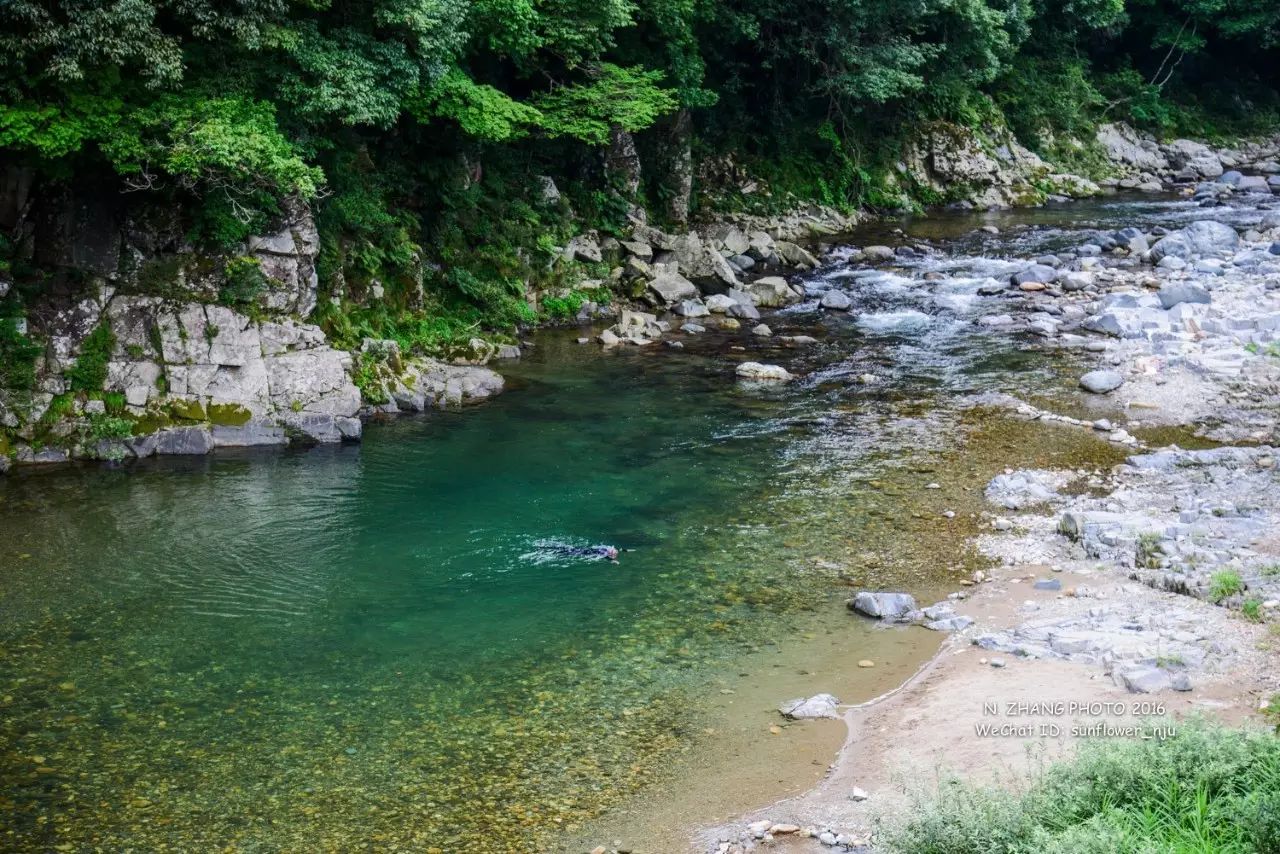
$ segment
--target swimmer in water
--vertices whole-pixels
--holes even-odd
[[[588,559],[589,560],[607,560],[613,563],[618,563],[619,550],[615,547],[606,545],[588,546],[573,546],[565,544],[556,544],[546,548],[559,556]]]

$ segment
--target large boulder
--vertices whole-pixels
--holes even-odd
[[[159,455],[204,455],[212,451],[214,447],[213,437],[207,428],[199,426],[167,428],[160,432],[157,438],[154,452]]]
[[[502,376],[490,368],[479,366],[452,365],[429,359],[419,359],[409,363],[405,369],[413,389],[424,395],[426,404],[439,408],[456,407],[485,400],[502,392],[505,384]]]
[[[706,298],[704,305],[711,314],[725,314],[737,304],[737,301],[731,296],[727,294],[714,294]]]
[[[1133,171],[1163,172],[1168,169],[1168,160],[1161,152],[1159,146],[1152,138],[1141,135],[1127,124],[1121,123],[1102,124],[1098,129],[1096,136],[1097,141],[1105,150],[1109,160]]]
[[[653,259],[653,249],[648,243],[637,240],[625,240],[620,242],[621,248],[629,255],[647,263]]]
[[[1155,666],[1136,664],[1115,669],[1112,680],[1119,686],[1124,688],[1131,693],[1158,693],[1172,687],[1172,677],[1168,672]]]
[[[1242,176],[1236,186],[1237,192],[1261,194],[1271,194],[1272,190],[1267,178],[1260,176]]]
[[[906,617],[910,612],[917,610],[917,604],[913,597],[906,593],[861,591],[847,603],[850,609],[869,617],[896,620]]]
[[[707,316],[710,312],[706,304],[701,299],[690,299],[681,301],[672,308],[672,312],[677,315],[687,318],[694,318]]]
[[[797,244],[787,241],[775,241],[776,252],[783,262],[792,267],[803,270],[812,270],[818,266],[818,261],[812,254]]]
[[[696,232],[680,236],[673,241],[671,251],[677,263],[680,274],[698,285],[711,289],[720,289],[738,286],[739,282],[732,268],[721,254],[705,244]]]
[[[604,259],[601,247],[594,235],[580,235],[571,239],[566,246],[563,255],[566,261],[579,261],[589,263],[599,263]]]
[[[1164,151],[1171,166],[1182,176],[1189,178],[1205,178],[1214,179],[1224,174],[1224,167],[1218,156],[1207,146],[1201,143],[1185,139],[1178,139],[1166,146]]]
[[[707,241],[713,249],[726,251],[731,255],[746,255],[750,249],[751,241],[747,234],[736,226],[729,224],[721,224],[712,226],[706,231]]]
[[[849,296],[840,290],[833,289],[826,292],[822,297],[819,304],[822,308],[840,311],[847,311],[851,308],[852,302]]]
[[[1169,233],[1152,247],[1150,257],[1153,263],[1158,263],[1166,257],[1174,257],[1187,261],[1199,256],[1234,252],[1239,244],[1239,236],[1234,229],[1223,223],[1210,220],[1201,220],[1180,229]]]
[[[768,276],[756,280],[746,285],[742,286],[741,290],[750,296],[757,306],[765,308],[775,308],[797,303],[803,298],[801,294],[790,286],[785,279],[779,276]]]
[[[1033,264],[1015,274],[1011,278],[1012,284],[1020,286],[1029,282],[1052,283],[1059,275],[1058,271],[1052,267],[1041,264]]]
[[[654,303],[662,307],[672,306],[682,301],[695,299],[701,296],[696,286],[686,278],[678,273],[666,273],[656,277],[648,283],[648,293]]]
[[[1164,309],[1170,309],[1182,303],[1205,304],[1211,303],[1211,297],[1209,291],[1201,285],[1186,281],[1169,282],[1161,287],[1157,294]]]
[[[1118,389],[1124,382],[1123,376],[1118,372],[1110,370],[1101,369],[1086,373],[1081,377],[1079,382],[1080,386],[1091,393],[1098,394],[1106,394]]]
[[[766,233],[761,231],[755,231],[748,234],[748,247],[746,254],[757,262],[767,262],[776,255],[776,247],[774,239]]]
[[[1145,233],[1134,227],[1126,227],[1110,235],[1117,246],[1126,250],[1131,254],[1141,256],[1149,250],[1149,242]]]

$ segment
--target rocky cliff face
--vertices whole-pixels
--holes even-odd
[[[1007,132],[995,131],[983,133],[944,122],[934,122],[922,128],[907,146],[900,169],[903,179],[936,194],[939,199],[978,209],[994,209],[1041,204],[1052,196],[1079,198],[1099,194],[1099,186],[1085,177],[1056,172],[1040,157],[1023,146]]]
[[[29,256],[64,272],[50,280],[45,297],[22,324],[47,346],[36,362],[36,385],[30,390],[0,389],[0,426],[9,438],[0,440],[0,458],[38,464],[76,457],[120,459],[158,454],[201,454],[223,446],[283,445],[295,441],[326,443],[360,439],[361,415],[370,411],[352,377],[358,356],[330,346],[321,328],[305,321],[318,305],[317,258],[321,243],[310,209],[290,201],[271,232],[251,237],[238,250],[217,256],[198,252],[173,235],[177,231],[137,212],[115,213],[91,226],[88,221],[96,204],[69,202],[61,216],[34,217],[31,201],[16,198],[31,188],[9,181],[7,210],[9,216],[28,215],[7,225],[25,238]],[[395,372],[383,367],[385,385],[399,392],[380,411],[421,410],[429,406],[457,405],[501,391],[502,378],[486,367],[397,358]],[[15,285],[0,274],[0,298]],[[86,241],[77,244],[71,233],[84,225]]]

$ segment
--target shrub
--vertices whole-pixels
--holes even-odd
[[[1244,584],[1240,575],[1232,570],[1221,570],[1211,577],[1209,597],[1212,602],[1219,603],[1230,597],[1240,593],[1244,590]]]
[[[113,439],[125,439],[133,435],[134,422],[128,418],[99,414],[88,416],[88,425],[87,434],[89,438],[94,440]]]
[[[888,831],[887,850],[915,854],[974,854],[997,851],[1006,854],[1122,854],[1159,851],[1274,852],[1280,836],[1280,739],[1263,731],[1230,729],[1194,720],[1164,740],[1086,742],[1076,759],[1049,767],[1023,795],[948,782],[935,797],[923,799],[902,823]]]
[[[42,349],[39,344],[20,332],[14,319],[0,317],[0,389],[22,391],[27,391],[33,388],[35,383],[35,363]]]
[[[267,287],[267,280],[257,259],[245,256],[230,259],[226,264],[223,283],[219,289],[218,302],[225,306],[242,308],[255,305]]]
[[[541,299],[541,307],[546,316],[553,319],[573,319],[585,303],[591,301],[601,305],[608,305],[613,295],[606,288],[594,288],[592,289],[574,290],[561,297],[549,296]]]
[[[100,392],[107,378],[107,365],[115,344],[115,337],[109,325],[104,323],[94,329],[82,342],[79,356],[67,374],[72,391]]]

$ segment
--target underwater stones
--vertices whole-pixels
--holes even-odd
[[[793,375],[781,366],[764,364],[757,362],[746,362],[737,366],[735,373],[740,378],[763,382],[788,382],[794,379]]]
[[[1056,491],[1062,479],[1052,472],[1036,470],[1021,470],[997,475],[987,485],[984,493],[987,501],[1010,510],[1018,510],[1055,501],[1060,497]]]
[[[782,703],[778,708],[779,713],[791,720],[830,718],[838,718],[839,699],[828,693],[821,693],[808,698],[798,698]]]
[[[846,603],[850,609],[866,616],[873,618],[895,620],[905,617],[909,612],[917,610],[916,600],[907,593],[861,591]]]

